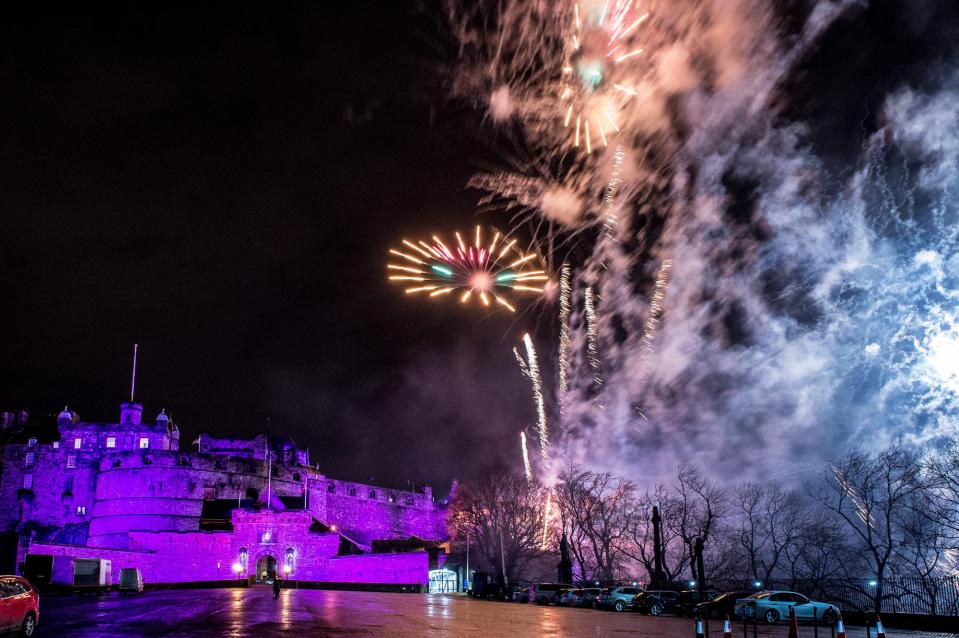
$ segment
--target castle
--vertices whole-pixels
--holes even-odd
[[[303,582],[348,586],[396,586],[425,588],[442,570],[446,546],[445,502],[435,503],[430,486],[408,492],[329,478],[310,465],[309,454],[288,437],[261,435],[251,439],[216,438],[201,433],[188,451],[180,449],[180,430],[162,410],[151,423],[143,419],[143,405],[131,401],[121,405],[119,423],[86,423],[67,408],[57,416],[56,429],[30,424],[27,413],[0,413],[0,530],[5,531],[6,561],[22,568],[28,556],[51,557],[53,584],[70,584],[73,558],[111,559],[115,581],[122,567],[139,567],[147,584],[271,580],[276,576]]]

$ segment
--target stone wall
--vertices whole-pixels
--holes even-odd
[[[21,523],[31,522],[38,527],[62,527],[66,525],[90,522],[93,508],[98,464],[98,457],[90,452],[78,452],[41,444],[36,446],[16,445],[4,446],[2,450],[2,471],[0,475],[0,528],[11,529]],[[27,466],[27,454],[34,454],[32,465]],[[27,489],[23,487],[28,476],[33,485]],[[74,460],[74,468],[67,468],[69,458]]]
[[[339,556],[340,535],[332,532],[309,532],[312,518],[307,512],[234,511],[232,517],[234,532],[164,532],[132,531],[129,535],[130,549],[83,547],[55,543],[35,542],[21,545],[18,560],[23,560],[26,553],[54,556],[54,583],[66,585],[72,584],[72,558],[95,558],[111,560],[114,582],[118,582],[120,570],[125,567],[139,567],[147,584],[229,580],[237,576],[232,565],[240,564],[240,578],[254,576],[260,558],[271,555],[277,562],[277,570],[288,578],[303,581],[334,583],[401,584],[428,584],[429,555],[425,552]],[[289,573],[282,569],[286,563],[291,567]]]
[[[372,540],[383,540],[415,536],[429,540],[445,540],[447,536],[445,521],[445,508],[439,507],[433,502],[431,488],[425,487],[422,492],[401,491],[364,484],[324,478],[320,480],[310,480],[309,508],[318,519],[337,526],[338,530],[367,549]]]
[[[252,487],[261,497],[267,490],[267,463],[250,459],[230,459],[192,452],[138,451],[105,453],[100,463],[97,481],[96,502],[90,527],[90,544],[95,546],[127,548],[127,532],[131,530],[176,531],[198,530],[203,501],[208,498],[236,498]],[[270,489],[277,495],[302,496],[305,475],[299,468],[275,465]]]

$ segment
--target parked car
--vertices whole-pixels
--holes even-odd
[[[39,619],[39,597],[36,591],[26,579],[18,576],[0,576],[0,632],[18,632],[18,635],[28,638],[34,635]]]
[[[665,613],[670,613],[675,611],[677,600],[679,595],[676,591],[658,590],[649,590],[641,593],[634,597],[631,605],[633,610],[648,615],[659,616]]]
[[[512,585],[509,595],[508,600],[515,602],[525,603],[529,603],[529,589],[530,583],[527,582],[523,582]]]
[[[120,579],[118,589],[120,593],[125,592],[142,593],[144,589],[144,585],[141,571],[137,568],[122,568],[120,572]]]
[[[539,604],[545,604],[556,603],[563,591],[573,588],[569,585],[553,583],[533,583],[528,587],[529,595],[529,601]]]
[[[736,602],[736,616],[763,620],[767,623],[772,624],[789,618],[790,607],[795,610],[797,620],[813,621],[814,615],[822,623],[828,625],[835,623],[839,616],[839,609],[831,604],[813,601],[799,593],[786,591],[764,591]]]
[[[710,591],[686,590],[679,592],[674,605],[674,613],[678,616],[694,616],[698,605],[705,602],[711,601],[717,597],[717,592]]]
[[[633,599],[638,594],[644,591],[638,587],[626,586],[618,586],[604,589],[597,599],[596,607],[606,609],[612,609],[620,612],[631,608]]]
[[[743,599],[755,593],[754,591],[743,590],[723,593],[709,601],[699,603],[696,608],[700,615],[706,617],[713,619],[721,619],[728,615],[733,616],[735,607],[737,600]]]
[[[582,594],[580,606],[587,607],[596,607],[598,598],[602,592],[602,588],[586,588],[581,590]]]
[[[561,593],[557,600],[556,604],[560,606],[578,606],[582,598],[583,590],[581,589],[567,589]]]
[[[509,589],[504,582],[502,575],[495,573],[477,571],[473,573],[473,577],[468,595],[477,598],[489,600],[508,600],[510,593]]]

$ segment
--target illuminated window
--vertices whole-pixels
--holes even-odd
[[[75,438],[74,443],[74,449],[79,449],[81,448],[82,440],[81,438]]]
[[[149,447],[149,439],[146,437],[141,437],[139,440],[139,448],[142,449],[148,449]]]
[[[54,449],[58,449],[59,447],[59,441],[54,441],[52,445]]]
[[[28,441],[28,447],[36,447],[37,445],[37,439],[35,438],[30,438]]]
[[[66,465],[67,469],[72,469],[76,467],[76,463],[77,457],[74,453],[67,456]]]
[[[86,514],[86,507],[84,506],[77,506],[76,510],[76,514],[79,516],[85,516]]]
[[[114,437],[108,437],[106,441],[106,447],[109,448],[115,448],[116,446],[116,438]]]
[[[26,454],[25,461],[25,467],[31,467],[35,464],[36,456],[35,452],[30,452]]]
[[[25,474],[23,481],[23,489],[32,489],[33,483],[33,474]]]

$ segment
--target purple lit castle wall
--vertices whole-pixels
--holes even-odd
[[[252,439],[219,439],[202,434],[194,443],[198,451],[179,451],[179,430],[162,412],[152,424],[143,422],[141,405],[130,402],[122,405],[119,424],[86,423],[67,410],[60,414],[54,437],[29,437],[29,430],[4,417],[2,427],[23,432],[3,446],[0,473],[0,526],[20,537],[18,560],[28,553],[61,557],[56,564],[62,579],[71,557],[110,558],[116,567],[138,566],[149,583],[218,580],[257,575],[268,557],[292,578],[329,582],[426,584],[431,560],[428,552],[371,553],[373,541],[415,538],[412,548],[420,541],[446,542],[445,507],[434,502],[429,486],[413,492],[329,479],[309,465],[309,455],[288,438],[259,436]],[[433,568],[439,563],[434,550]]]

